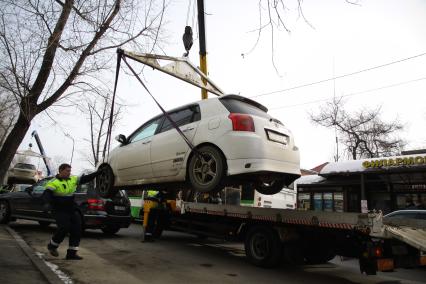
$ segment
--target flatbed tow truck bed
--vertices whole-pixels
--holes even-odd
[[[243,242],[247,258],[254,265],[264,267],[275,267],[282,261],[293,264],[314,264],[325,263],[337,255],[358,258],[361,273],[374,274],[378,271],[391,271],[398,267],[411,267],[426,264],[426,231],[422,224],[416,223],[409,227],[400,226],[393,224],[383,224],[382,214],[376,213],[360,213],[307,211],[267,208],[260,208],[231,205],[177,201],[173,200],[145,211],[147,220],[144,224],[144,233],[158,238],[163,230],[171,230],[194,234],[202,238],[207,237]]]

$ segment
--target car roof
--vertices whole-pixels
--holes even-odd
[[[409,209],[405,210],[400,210],[394,211],[385,215],[384,216],[384,217],[388,217],[388,216],[392,217],[393,215],[402,214],[416,213],[419,214],[426,214],[426,210],[418,209]]]
[[[226,94],[228,95],[224,95],[210,98],[208,100],[232,99],[233,99],[248,103],[257,107],[262,110],[268,113],[268,109],[263,105],[255,101],[243,96],[232,94]],[[170,113],[187,107],[196,104],[204,104],[206,100],[199,100],[194,102],[193,102],[168,110],[167,113]],[[153,119],[159,117],[163,115],[163,113],[160,114],[152,118]]]

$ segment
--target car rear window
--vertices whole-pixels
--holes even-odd
[[[239,113],[253,115],[262,117],[267,118],[271,118],[269,114],[263,110],[256,106],[247,102],[242,101],[234,98],[224,98],[220,99],[221,102],[226,108],[230,113]]]

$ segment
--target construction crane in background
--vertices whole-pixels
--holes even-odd
[[[31,134],[31,136],[35,138],[37,145],[39,149],[40,153],[41,154],[46,167],[47,172],[47,176],[50,176],[51,174],[51,170],[49,165],[49,161],[48,160],[40,139],[37,132],[34,130]]]

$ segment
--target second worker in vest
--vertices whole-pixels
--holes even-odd
[[[67,234],[69,234],[69,247],[66,255],[66,259],[73,260],[81,260],[82,258],[77,253],[80,241],[82,229],[82,222],[80,214],[77,209],[74,199],[74,194],[78,185],[86,183],[94,179],[100,172],[96,172],[79,177],[71,175],[71,166],[68,164],[61,164],[59,167],[59,173],[45,185],[44,198],[50,203],[53,215],[56,221],[57,229],[47,247],[51,255],[56,257],[59,256],[57,249],[62,241],[64,240]]]

